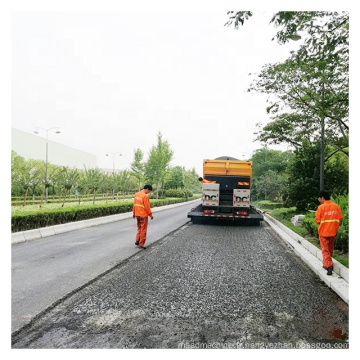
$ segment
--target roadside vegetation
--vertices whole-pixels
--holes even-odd
[[[320,169],[322,148],[324,152],[324,188],[332,194],[333,201],[340,205],[344,216],[336,238],[335,248],[337,254],[347,258],[349,249],[349,18],[349,12],[337,12],[319,11],[297,12],[284,11],[275,13],[269,21],[278,30],[274,38],[280,45],[295,40],[299,41],[299,49],[290,53],[288,59],[281,63],[265,64],[259,72],[251,75],[253,79],[247,91],[257,94],[267,94],[267,106],[264,106],[264,116],[269,116],[271,120],[267,124],[257,123],[256,140],[264,145],[252,155],[253,169],[252,199],[258,202],[258,206],[318,246],[317,233],[317,226],[314,221],[314,212],[319,205],[318,198],[320,187]],[[230,11],[227,26],[232,26],[240,32],[256,13],[248,11]],[[307,215],[302,227],[294,227],[289,219],[296,214]],[[276,145],[281,144],[287,146],[287,151],[276,151],[269,148],[271,144]]]
[[[46,182],[45,171],[46,164],[42,161],[30,159],[26,160],[12,151],[11,168],[12,215],[12,232],[20,231],[58,224],[131,211],[133,195],[142,188],[145,183],[153,184],[154,191],[150,196],[150,200],[153,207],[191,200],[201,195],[201,183],[197,180],[199,176],[194,169],[188,170],[180,166],[170,167],[173,153],[167,141],[163,139],[161,133],[158,133],[157,144],[150,149],[149,156],[145,161],[142,150],[134,149],[134,160],[128,169],[110,173],[104,173],[99,169],[71,169],[48,164],[48,178]],[[48,194],[46,203],[46,189]]]
[[[315,222],[315,212],[298,211],[296,207],[284,208],[282,203],[267,201],[260,201],[253,204],[259,209],[268,214],[311,243],[320,249],[320,245],[318,237],[318,226]],[[335,242],[335,247],[333,257],[342,264],[347,267],[349,267],[349,251],[348,247],[349,243],[348,239],[349,227],[348,199],[344,196],[339,196],[341,197],[332,198],[332,201],[336,202],[341,208],[344,218],[340,225]],[[296,215],[305,215],[305,218],[301,226],[295,226],[290,219]]]

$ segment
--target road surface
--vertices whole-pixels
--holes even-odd
[[[188,223],[172,234],[157,242],[145,251],[141,251],[89,285],[63,301],[13,338],[13,348],[199,348],[203,349],[226,348],[348,348],[348,305],[321,281],[265,224],[260,227],[217,225],[200,225]]]
[[[74,290],[82,286],[134,254],[140,250],[135,245],[136,222],[132,217],[124,220],[65,233],[27,242],[20,243],[12,245],[12,333],[31,321],[32,318]],[[189,202],[163,210],[154,207],[154,220],[149,220],[147,245],[150,245],[188,222],[187,213],[194,206],[194,202]]]

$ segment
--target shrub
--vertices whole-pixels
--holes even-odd
[[[76,206],[68,208],[61,208],[49,210],[40,210],[36,212],[23,212],[11,215],[11,231],[16,232],[29,230],[43,227],[83,220],[122,213],[128,212],[132,212],[132,203],[118,203],[116,204],[94,205],[80,206]],[[156,199],[149,201],[152,208],[160,206],[183,202],[184,198],[178,199]]]
[[[349,206],[348,195],[342,195],[338,196],[333,196],[331,199],[332,201],[340,206],[343,215],[343,219],[340,224],[335,240],[335,244],[334,248],[337,250],[340,250],[344,252],[348,252],[349,248]],[[315,213],[307,214],[303,222],[303,225],[312,236],[318,236],[318,226],[315,222]]]
[[[337,203],[340,207],[341,211],[342,211],[343,219],[340,224],[336,237],[335,242],[335,249],[341,250],[348,253],[349,247],[349,194],[343,195],[334,196],[331,198],[333,202]]]
[[[290,207],[292,208],[284,208],[276,209],[271,212],[271,216],[272,216],[279,220],[286,220],[290,221],[292,217],[298,213],[295,207]]]
[[[307,213],[303,221],[303,225],[310,235],[317,237],[318,235],[318,226],[315,221],[315,213]]]
[[[174,189],[170,189],[165,191],[165,197],[177,198],[181,198],[192,197],[193,195],[193,193],[191,191],[187,190]]]
[[[256,205],[260,208],[267,209],[272,209],[281,208],[283,207],[283,203],[274,202],[267,200],[262,200],[257,202],[256,201]]]

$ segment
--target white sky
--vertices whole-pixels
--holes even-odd
[[[262,146],[253,142],[256,123],[270,121],[266,111],[266,96],[246,93],[253,76],[248,73],[259,72],[264,64],[286,60],[291,50],[299,48],[296,42],[283,46],[271,39],[276,30],[269,22],[275,11],[259,11],[239,30],[224,25],[228,19],[227,10],[161,11],[135,11],[125,7],[112,12],[103,11],[87,12],[85,6],[83,11],[67,12],[54,11],[47,12],[31,11],[13,12],[12,25],[12,127],[32,133],[36,126],[48,129],[57,126],[61,128],[61,135],[49,131],[49,139],[96,155],[99,167],[112,167],[112,157],[106,157],[106,152],[120,152],[124,155],[115,159],[115,168],[128,168],[133,159],[135,148],[143,149],[146,158],[151,147],[156,144],[158,131],[174,150],[173,166],[179,165],[189,169],[195,167],[200,174],[203,159],[227,155],[239,158],[249,158],[253,150]]]

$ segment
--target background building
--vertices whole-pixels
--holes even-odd
[[[48,140],[48,163],[59,166],[63,166],[71,168],[83,169],[95,168],[97,164],[96,156],[73,148],[50,140]],[[12,127],[11,138],[11,149],[27,160],[30,159],[41,160],[46,161],[46,134],[41,133],[37,135],[29,133],[13,128]]]

